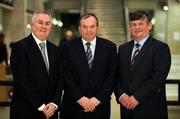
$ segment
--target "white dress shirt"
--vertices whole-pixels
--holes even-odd
[[[140,51],[142,47],[147,39],[148,39],[149,35],[148,36],[138,42],[135,40],[134,39],[134,44],[131,56],[131,59],[134,53],[136,48],[134,47],[136,47],[135,44],[138,43],[140,44],[139,49]],[[121,97],[125,95],[125,93],[123,93],[119,98],[119,102],[121,98]]]
[[[149,35],[148,36],[141,40],[137,42],[138,41],[134,40],[134,45],[131,56],[131,59],[134,53],[136,48],[135,44],[137,43],[140,44],[139,49],[140,51],[142,47],[147,39],[148,39]]]
[[[36,44],[37,42],[37,45],[41,51],[41,48],[39,44],[43,42],[45,43],[45,53],[48,64],[49,65],[48,53],[47,48],[47,40],[42,41],[40,40],[32,33],[33,39],[34,37]],[[42,111],[45,106],[45,104],[43,104],[37,109],[40,111]],[[51,102],[50,104],[54,105],[56,108],[57,110],[58,106],[57,105]]]
[[[92,52],[92,56],[94,60],[95,49],[96,45],[96,42],[97,38],[96,37],[90,42],[88,42],[82,38],[82,40],[85,52],[86,52],[87,48],[87,47],[86,43],[90,43],[90,45],[91,43],[90,48]]]
[[[47,47],[47,40],[42,41],[40,40],[32,33],[32,35],[35,40],[35,41],[37,44],[41,52],[41,48],[39,44],[43,42],[45,43],[45,54],[47,61],[47,62],[49,66],[49,61]]]

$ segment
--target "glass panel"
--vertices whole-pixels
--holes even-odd
[[[0,3],[3,3],[9,5],[13,5],[13,0],[0,0]]]
[[[1,33],[3,29],[2,24],[2,8],[0,8],[0,31]]]
[[[27,0],[27,10],[33,11],[34,9],[33,4],[34,6],[34,0]]]
[[[6,72],[1,63],[0,66],[0,102],[3,106],[4,104],[1,103],[4,102],[10,102],[11,101],[12,93],[12,76],[10,75],[6,75],[5,72]]]
[[[171,80],[170,79],[174,80],[172,79],[179,80],[180,80],[180,62],[179,58],[180,60],[180,55],[171,55],[172,59],[171,66],[169,74],[167,78],[167,79]]]
[[[167,101],[178,101],[178,84],[166,84],[166,95]]]
[[[0,86],[0,93],[1,91],[0,96],[0,102],[6,102],[6,101],[10,102],[11,101],[12,91],[12,86]]]

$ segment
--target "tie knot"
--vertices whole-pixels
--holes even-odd
[[[91,43],[88,42],[86,43],[87,47],[90,47]]]
[[[136,48],[137,48],[141,46],[139,43],[137,43],[135,44]]]
[[[45,44],[46,43],[43,42],[39,43],[39,44],[41,48],[45,48]]]

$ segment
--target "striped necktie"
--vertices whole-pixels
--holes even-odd
[[[138,54],[140,50],[140,46],[142,46],[138,43],[136,43],[135,46],[135,50],[133,55],[131,59],[131,65],[133,65],[135,61],[135,58]]]
[[[86,52],[86,56],[89,66],[90,70],[91,69],[93,60],[92,53],[92,51],[90,47],[91,43],[86,43],[87,48]]]

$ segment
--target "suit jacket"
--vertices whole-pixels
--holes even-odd
[[[116,49],[116,45],[110,41],[100,38],[97,37],[96,46],[95,51],[94,58],[91,70],[89,68],[83,45],[81,38],[78,38],[74,40],[64,43],[62,47],[63,51],[64,61],[65,78],[64,93],[62,104],[61,117],[64,119],[78,118],[79,119],[93,119],[97,118],[102,119],[109,119],[110,113],[110,97],[113,90],[114,82],[115,82],[113,77],[114,75],[116,64],[117,53]],[[96,108],[94,112],[85,113],[84,110],[77,102],[82,96],[85,96],[89,98],[94,97],[101,101],[101,104]]]
[[[50,102],[54,102],[58,106],[60,102],[62,86],[61,69],[59,61],[58,62],[59,55],[57,47],[48,41],[47,42],[47,46],[48,56],[50,68],[49,74],[48,74],[41,52],[38,47],[32,35],[29,35],[29,36],[18,42],[13,45],[10,61],[11,61],[11,68],[13,76],[13,96],[11,106],[11,119],[45,119],[45,118],[42,112],[38,111],[38,109],[43,103],[46,104]]]
[[[8,63],[8,55],[7,48],[5,44],[0,44],[0,62],[1,64],[4,60],[7,65]]]
[[[119,47],[118,56],[118,83],[116,87],[116,96],[119,101],[119,97],[124,93],[128,94],[129,96],[133,95],[139,102],[140,103],[134,110],[130,111],[126,109],[122,106],[121,109],[121,113],[122,119],[134,118],[137,119],[166,119],[167,117],[166,92],[165,94],[165,81],[169,71],[171,62],[171,58],[169,49],[168,45],[164,43],[152,38],[153,37],[149,37],[144,44],[141,49],[138,55],[137,55],[134,63],[131,68],[130,62],[132,51],[134,43],[134,41],[131,41]]]

